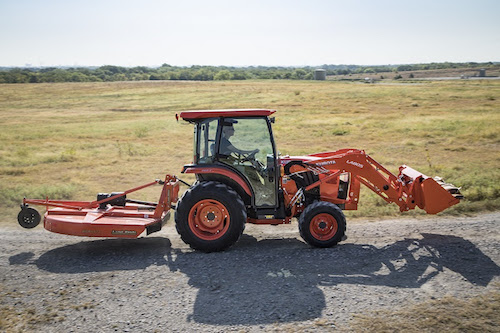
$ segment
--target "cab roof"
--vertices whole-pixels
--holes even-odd
[[[188,121],[192,120],[209,118],[220,117],[241,117],[264,116],[268,116],[276,112],[276,110],[266,109],[229,109],[225,110],[200,110],[184,111],[180,113],[180,117],[184,120]]]

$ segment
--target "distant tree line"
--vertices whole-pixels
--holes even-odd
[[[326,65],[315,67],[277,67],[255,66],[246,67],[206,66],[198,66],[182,67],[165,64],[156,68],[142,66],[132,67],[124,67],[107,65],[99,67],[81,67],[77,68],[67,67],[44,67],[40,68],[0,67],[0,83],[30,83],[53,82],[97,82],[120,81],[161,80],[193,80],[200,81],[223,80],[270,79],[311,80],[315,69],[325,69],[328,75],[347,75],[351,74],[407,71],[435,69],[489,67],[494,63],[450,63],[438,63],[407,65],[366,66],[350,65]]]
[[[397,66],[395,70],[398,71],[408,71],[429,70],[442,69],[465,68],[487,68],[496,64],[492,62],[482,63],[471,62],[463,63],[456,63],[446,62],[444,63],[433,63],[423,64],[401,65]]]

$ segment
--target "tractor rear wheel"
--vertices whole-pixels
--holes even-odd
[[[331,203],[322,201],[317,201],[306,207],[300,216],[299,221],[299,229],[301,237],[309,244],[316,247],[332,247],[342,240],[346,229],[346,222],[345,217],[341,209],[337,206]]]
[[[214,181],[198,182],[187,191],[178,202],[175,217],[176,228],[182,239],[186,243],[193,249],[208,252],[221,251],[233,245],[239,238],[243,232],[247,216],[244,203],[236,191],[224,184]]]

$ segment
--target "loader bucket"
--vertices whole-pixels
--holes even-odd
[[[413,197],[417,206],[424,210],[429,214],[436,214],[454,205],[459,203],[463,196],[460,192],[459,188],[451,184],[445,183],[440,177],[431,178],[407,166],[400,166],[400,179],[412,184],[410,193]]]

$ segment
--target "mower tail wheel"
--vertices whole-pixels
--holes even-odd
[[[235,243],[239,238],[243,232],[247,216],[245,206],[240,196],[231,188],[224,184],[213,181],[199,182],[189,189],[178,202],[175,214],[176,228],[183,241],[188,244],[194,249],[206,252],[222,251]]]
[[[309,244],[316,247],[332,247],[342,240],[346,229],[346,222],[345,217],[341,209],[337,206],[331,203],[322,201],[317,201],[306,207],[300,216],[299,221],[299,229],[301,237]]]
[[[39,224],[41,220],[41,216],[37,210],[33,208],[29,207],[22,207],[22,208],[18,215],[18,222],[22,227],[30,229],[35,227]]]

